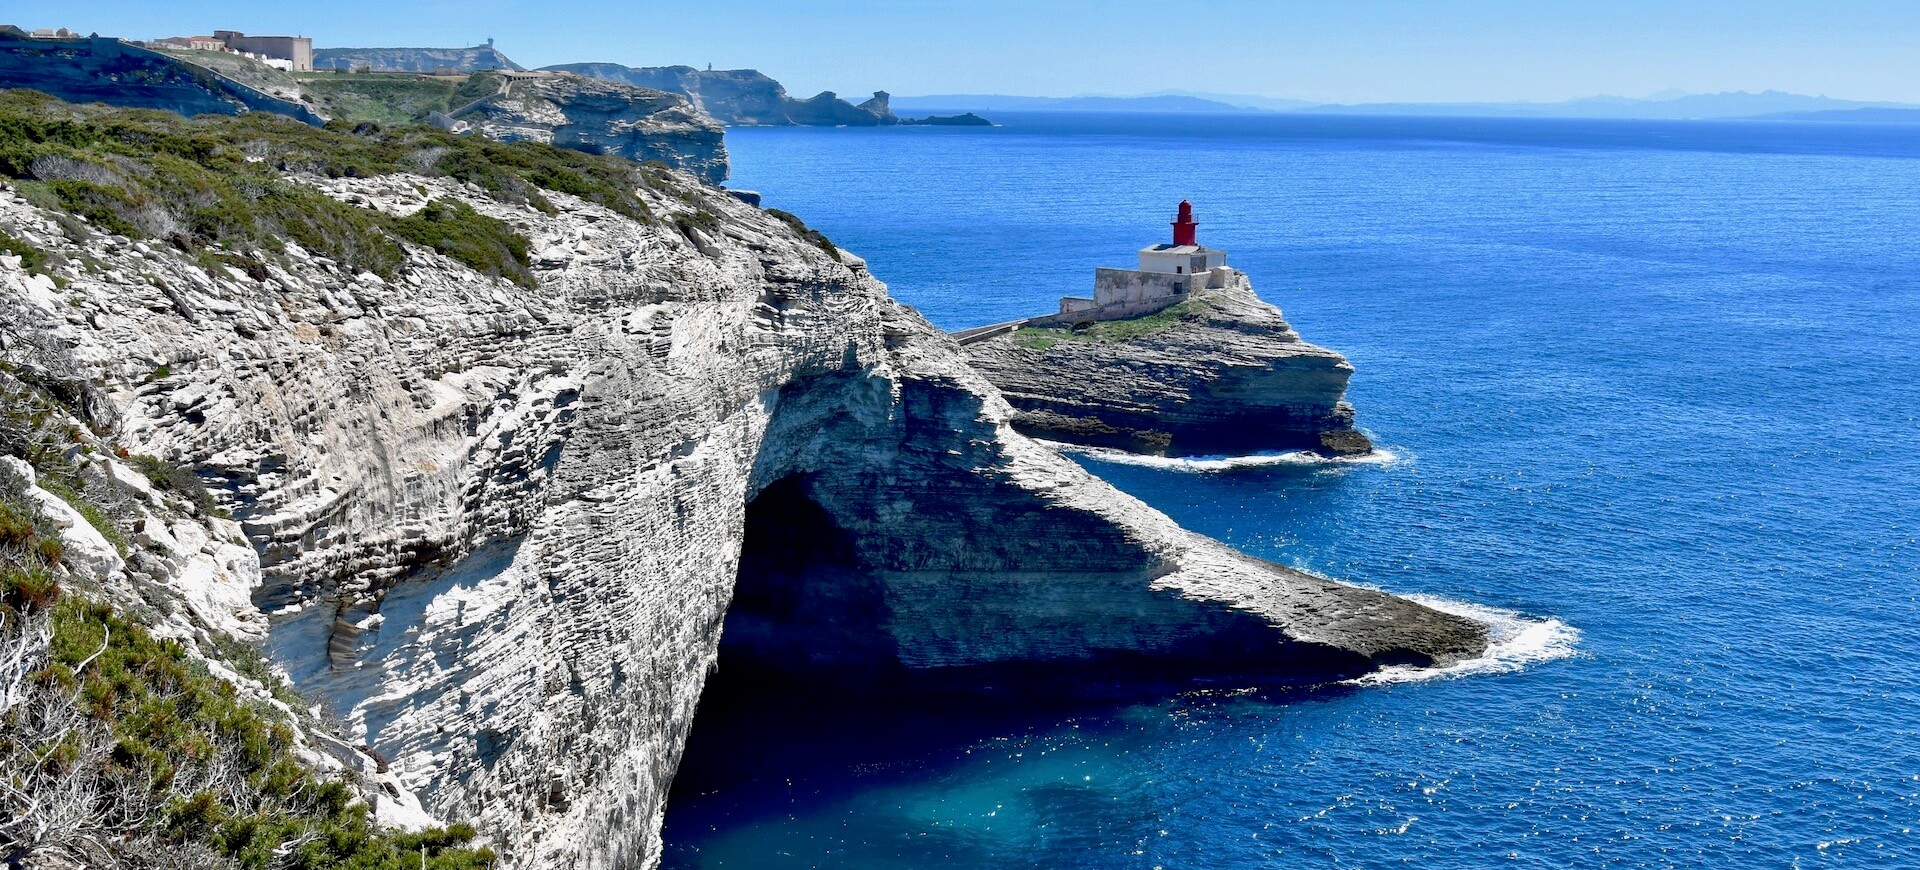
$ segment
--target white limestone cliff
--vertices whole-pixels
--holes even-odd
[[[597,154],[617,155],[636,162],[659,161],[692,173],[715,185],[725,180],[729,171],[722,126],[679,94],[566,73],[542,73],[519,77],[494,73],[501,91],[453,112],[453,119],[473,124],[480,134],[503,142],[532,141]]]
[[[756,612],[765,650],[817,647],[822,666],[855,661],[931,678],[1001,664],[1076,666],[1123,656],[1171,662],[1176,671],[1247,668],[1306,679],[1349,676],[1389,663],[1452,662],[1484,647],[1481,627],[1384,593],[1348,586],[1257,561],[1191,532],[1011,429],[1012,410],[947,337],[892,299],[856,258],[827,251],[772,216],[680,174],[674,187],[639,192],[658,219],[640,223],[563,193],[547,192],[555,213],[501,203],[447,178],[302,179],[341,200],[401,215],[448,196],[511,224],[531,240],[536,289],[489,278],[418,247],[398,280],[354,273],[292,245],[258,277],[205,265],[168,247],[93,232],[87,242],[11,191],[0,191],[0,227],[40,248],[66,255],[58,283],[0,257],[0,287],[35,318],[0,325],[0,350],[59,354],[107,397],[121,444],[194,467],[213,486],[252,548],[198,546],[216,565],[179,575],[191,598],[242,633],[270,619],[270,649],[299,688],[327,701],[345,723],[347,741],[373,746],[395,788],[386,818],[422,820],[410,801],[443,822],[472,821],[519,867],[649,867],[658,862],[663,804],[738,582],[784,582],[829,601],[864,595],[863,618],[820,624],[814,611]],[[776,496],[807,508],[845,548],[795,555],[796,570],[771,578],[740,566],[751,511],[777,509]],[[835,571],[808,572],[809,560],[840,560]]]

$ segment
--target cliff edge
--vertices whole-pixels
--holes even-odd
[[[1191,532],[1014,429],[1015,411],[948,337],[890,297],[863,264],[787,216],[750,207],[688,173],[524,143],[503,144],[421,128],[347,133],[262,117],[181,119],[14,96],[2,107],[61,160],[19,154],[0,193],[0,233],[34,255],[0,256],[0,346],[10,370],[69,373],[113,446],[180,468],[209,492],[206,510],[231,514],[227,570],[194,576],[205,625],[266,626],[268,652],[297,688],[323,700],[396,798],[493,840],[510,867],[654,867],[666,794],[721,644],[806,680],[877,671],[948,685],[1011,666],[1067,693],[1088,668],[1174,679],[1243,674],[1295,682],[1348,678],[1391,664],[1448,664],[1484,650],[1484,627],[1404,599],[1265,563]],[[799,523],[810,533],[769,562],[767,527]]]
[[[379,73],[469,73],[483,71],[520,71],[525,69],[494,48],[490,39],[486,44],[462,48],[354,48],[348,47],[318,48],[314,50],[313,63],[315,70],[360,71]]]
[[[884,92],[876,92],[873,97],[857,106],[827,91],[806,99],[793,99],[779,82],[756,70],[703,70],[688,66],[632,67],[610,63],[574,63],[548,67],[544,69],[578,74],[611,81],[676,93],[688,98],[695,106],[727,125],[792,126],[879,126],[897,123]]]
[[[497,92],[447,113],[452,120],[471,124],[482,135],[504,142],[532,141],[595,154],[611,154],[637,162],[658,161],[692,173],[711,184],[719,184],[728,176],[728,159],[721,126],[677,94],[572,74],[545,72],[537,73],[480,73],[467,87],[491,80]]]

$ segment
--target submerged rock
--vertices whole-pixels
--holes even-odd
[[[1016,410],[1012,423],[1022,432],[1047,439],[1152,454],[1187,455],[1307,449],[1331,456],[1363,455],[1373,449],[1367,437],[1354,429],[1354,409],[1343,398],[1353,367],[1336,351],[1304,342],[1276,307],[1258,299],[1244,273],[1233,271],[1224,288],[1197,290],[1179,304],[1142,317],[1005,331],[965,345],[971,363],[1001,390]]]

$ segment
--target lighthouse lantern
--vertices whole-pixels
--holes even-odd
[[[1183,200],[1179,205],[1176,220],[1172,223],[1173,229],[1173,246],[1197,246],[1196,235],[1197,222],[1193,219],[1192,207],[1189,201]]]

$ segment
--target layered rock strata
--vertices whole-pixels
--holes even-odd
[[[534,141],[591,153],[618,155],[638,162],[659,161],[694,174],[710,184],[720,184],[728,175],[728,159],[721,126],[677,94],[576,75],[555,73],[532,76],[500,76],[499,92],[451,112],[452,119],[470,123],[478,133],[503,141]]]
[[[1343,398],[1354,369],[1339,352],[1304,342],[1276,307],[1258,299],[1244,273],[1233,271],[1226,287],[1198,291],[1173,307],[1133,320],[1006,331],[965,345],[972,366],[998,387],[1015,409],[1012,424],[1022,432],[1046,439],[1154,454],[1187,455],[1307,449],[1335,456],[1365,454],[1373,447],[1354,427],[1354,410]]]
[[[428,74],[440,72],[469,73],[484,71],[517,71],[525,69],[494,48],[490,40],[487,44],[463,48],[319,48],[314,51],[314,66],[316,70],[361,71],[389,73],[407,72]]]
[[[756,70],[703,70],[688,66],[632,67],[609,63],[572,63],[545,68],[680,94],[688,98],[694,105],[727,125],[792,126],[876,126],[897,123],[885,92],[875,92],[872,98],[856,106],[829,91],[804,99],[792,98],[779,82]]]
[[[411,248],[399,279],[353,272],[291,244],[256,273],[215,266],[162,245],[78,230],[8,191],[0,191],[0,228],[54,256],[56,281],[0,257],[0,286],[19,297],[47,341],[8,343],[85,373],[112,405],[121,444],[193,466],[216,489],[258,556],[222,582],[259,587],[205,596],[241,623],[271,615],[271,650],[303,690],[319,694],[392,776],[442,821],[469,821],[498,840],[515,867],[648,867],[658,863],[663,802],[739,584],[746,632],[770,658],[790,652],[804,666],[945,675],[1013,663],[1041,670],[1144,660],[1180,675],[1252,672],[1307,681],[1356,675],[1388,663],[1447,663],[1482,651],[1484,628],[1399,598],[1263,563],[1189,531],[1013,429],[1015,412],[947,337],[888,295],[857,259],[826,250],[783,221],[681,175],[674,186],[639,191],[656,218],[642,223],[560,192],[546,192],[554,213],[500,203],[445,177],[298,179],[357,206],[403,215],[453,197],[530,238],[536,289],[487,278],[429,249]],[[827,533],[785,570],[741,563],[750,515],[785,504]]]

